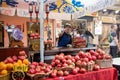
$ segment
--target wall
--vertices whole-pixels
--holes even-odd
[[[24,42],[24,45],[26,48],[27,44],[27,33],[26,35],[27,31],[27,27],[26,22],[30,21],[29,20],[28,18],[24,18],[15,16],[10,17],[12,16],[8,16],[0,15],[0,21],[4,21],[4,25],[8,24],[9,25],[14,25],[12,24],[16,25],[20,25],[25,26],[23,28],[24,30],[23,35],[24,33],[24,37],[22,41]],[[8,47],[9,45],[9,41],[8,36],[6,31],[4,31],[4,42],[5,46],[3,47]]]
[[[27,45],[28,42],[27,41],[27,26],[28,28],[27,23],[28,22],[30,21],[29,18],[24,18],[26,17],[22,18],[24,17],[19,17],[15,15],[16,16],[10,16],[0,15],[0,21],[4,21],[4,25],[8,25],[6,24],[10,25],[14,24],[15,25],[21,25],[24,30],[23,35],[24,33],[24,37],[22,41],[24,42],[24,46],[27,47],[28,43]],[[7,32],[4,30],[4,47],[8,47],[9,45],[9,41]],[[52,34],[51,36],[53,37],[51,38],[54,38],[53,31],[54,33],[53,29],[54,31],[53,27],[54,29],[53,25],[54,26],[53,24],[54,20],[50,20],[50,23],[53,23],[51,24],[52,26],[52,30],[51,28],[52,32],[51,30]],[[48,33],[44,32],[45,40],[47,36],[46,34]],[[36,21],[34,20],[33,20],[34,22]],[[46,21],[45,20],[45,22],[46,22]],[[46,25],[46,24],[45,23],[45,25]],[[24,26],[24,27],[23,28],[23,26]]]

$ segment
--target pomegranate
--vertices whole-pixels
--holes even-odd
[[[69,73],[68,71],[64,71],[64,75],[66,76],[70,74]]]
[[[54,72],[53,72],[49,75],[54,78],[55,77],[58,75]]]
[[[35,69],[29,69],[28,73],[29,72],[31,74],[36,74],[36,73]]]
[[[81,72],[82,74],[86,73],[86,69],[85,68],[81,68],[80,70],[80,74]]]
[[[61,70],[57,72],[58,76],[63,76],[63,70],[62,72]]]
[[[77,74],[78,72],[78,71],[75,67],[72,71],[73,74]]]
[[[100,66],[96,64],[95,63],[93,70],[97,71],[98,70],[100,69]]]

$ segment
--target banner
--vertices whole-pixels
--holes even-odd
[[[14,16],[15,14],[15,10],[17,9],[13,8],[10,8],[0,7],[0,14],[11,16]]]
[[[30,14],[28,10],[24,9],[19,9],[18,7],[17,12],[17,16],[22,17],[30,17]]]
[[[111,6],[115,4],[116,2],[116,0],[100,0],[96,1],[96,3],[89,5],[84,7],[82,11],[77,11],[79,12],[74,13],[74,15],[76,19],[86,15],[87,14],[91,14],[92,13],[100,10]]]

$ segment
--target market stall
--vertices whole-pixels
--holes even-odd
[[[42,74],[36,73],[38,72],[30,71],[31,69],[32,71],[32,67],[30,67],[30,68],[27,74],[28,74],[29,78],[30,80],[30,78],[34,80],[39,79],[52,80],[56,80],[63,79],[67,80],[71,79],[72,80],[76,80],[80,79],[80,80],[84,79],[85,80],[89,79],[94,80],[101,79],[99,80],[103,79],[102,80],[106,79],[111,80],[118,80],[118,73],[117,69],[113,68],[112,67],[112,63],[111,56],[107,54],[103,53],[105,52],[99,49],[95,50],[97,51],[91,50],[89,52],[85,53],[82,51],[81,51],[74,56],[69,55],[65,55],[62,53],[58,55],[55,55],[55,56],[52,61],[51,63],[52,67],[52,70],[50,66],[51,65],[42,64],[44,63],[39,63],[39,64],[34,62],[31,64],[30,64],[31,66],[36,65],[38,64],[39,66],[43,65],[42,67],[49,66],[49,68],[50,73],[51,71],[50,75],[47,71],[48,69],[45,69],[45,73],[47,74],[40,73]],[[87,54],[88,56],[89,54],[88,59],[90,59],[90,55],[92,55],[92,60],[95,61],[95,65],[91,60],[89,61],[87,62],[89,63],[84,63],[84,59],[86,61],[88,60],[84,58],[87,58]],[[99,57],[95,58],[94,57],[96,56],[95,55]],[[106,76],[111,76],[109,77],[105,78]],[[37,67],[36,68],[39,70]],[[48,67],[45,67],[47,68],[48,68]],[[44,72],[44,69],[43,70]]]
[[[50,64],[45,63],[41,62],[29,62],[29,60],[27,58],[26,52],[23,50],[18,51],[18,55],[10,56],[5,59],[5,60],[0,62],[0,68],[1,74],[0,78],[2,79],[4,78],[7,80],[11,79],[9,78],[16,79],[20,79],[31,80],[29,79],[36,80],[40,79],[51,80],[58,80],[59,78],[63,79],[71,79],[75,80],[80,79],[86,79],[90,78],[91,80],[102,79],[103,77],[103,80],[105,76],[111,75],[111,77],[109,77],[105,78],[105,79],[112,80],[117,80],[118,76],[118,73],[116,69],[112,67],[112,57],[108,54],[106,54],[103,50],[99,49],[95,50],[97,51],[91,50],[88,52],[79,51],[77,54],[72,56],[69,54],[66,55],[62,53],[55,55],[55,56],[52,60]],[[9,75],[11,74],[12,76]]]
[[[96,50],[97,48],[97,46],[94,46],[94,47],[80,48],[54,48],[51,50],[45,50],[44,53],[44,61],[46,62],[47,60],[47,63],[50,63],[52,59],[53,59],[56,54],[64,53],[66,55],[75,55],[81,50],[87,52],[85,51]],[[35,61],[39,62],[40,58],[39,59],[40,54],[39,56],[39,51],[29,51],[30,60],[32,57],[33,57],[33,61]],[[34,56],[32,56],[33,54]]]
[[[76,17],[73,15],[75,12],[75,16],[77,13],[76,13],[77,11],[79,15],[79,12],[84,14],[85,16],[85,14],[94,12],[108,6],[112,5],[116,2],[114,1],[110,1],[106,0],[101,2],[99,5],[102,4],[100,8],[98,8],[96,4],[95,6],[91,6],[87,4],[86,1],[78,1],[74,0],[72,1],[64,0],[60,2],[61,1],[53,1],[47,0],[43,2],[39,2],[41,3],[45,3],[39,6],[41,7],[40,11],[38,8],[39,0],[23,1],[19,0],[17,1],[12,1],[13,5],[9,4],[9,1],[3,2],[2,0],[1,3],[2,7],[0,7],[1,11],[1,15],[2,14],[13,16],[15,15],[15,11],[16,9],[17,13],[16,15],[20,17],[30,17],[30,23],[34,17],[37,24],[38,20],[38,17],[40,17],[40,23],[42,23],[38,26],[42,25],[42,26],[39,32],[41,32],[41,38],[37,41],[42,44],[37,45],[35,46],[39,46],[39,49],[40,47],[39,45],[41,45],[41,49],[40,49],[39,50],[41,54],[39,55],[41,55],[42,62],[43,61],[45,60],[43,59],[42,58],[44,58],[44,47],[43,47],[44,45],[43,40],[44,40],[43,36],[43,32],[41,31],[45,31],[43,29],[43,18],[46,17],[48,27],[50,24],[49,23],[49,19],[53,18],[56,19],[52,16],[55,15],[56,14],[52,12],[67,13],[69,13],[63,16],[64,18],[67,15],[69,15],[68,20],[74,21],[72,17],[71,18],[70,20],[71,13],[72,14],[74,18],[78,18],[83,15],[80,14],[80,16]],[[48,8],[43,12],[44,5],[45,6],[49,3]],[[95,4],[96,2],[99,3],[99,1],[93,1],[93,3],[91,2],[90,4]],[[11,12],[11,14],[7,13],[8,9],[9,7]],[[60,19],[64,19],[62,18],[57,16],[62,15],[60,14],[59,14],[55,16],[59,18]],[[90,10],[89,8],[88,11],[87,11],[84,9],[89,7],[90,6]],[[25,44],[27,44],[27,39],[23,39],[25,40]],[[35,7],[35,11],[34,12],[33,6]],[[95,7],[94,11],[93,11],[92,7],[94,8]],[[41,14],[38,16],[39,11]],[[24,6],[20,6],[23,4],[24,4]],[[45,13],[47,15],[42,15]],[[33,3],[32,5],[29,3]],[[54,42],[55,44],[55,40],[53,40]],[[108,4],[105,6],[103,5]],[[46,29],[51,28],[49,27]],[[75,45],[78,43],[76,42],[73,43],[77,43]],[[15,8],[10,8],[12,7],[13,7]],[[5,3],[7,4],[2,4]],[[29,7],[29,12],[28,10]],[[24,34],[26,35],[25,32]],[[17,8],[16,6],[17,4]],[[49,14],[50,12],[50,16]],[[51,15],[52,13],[53,15]],[[82,21],[81,23],[83,23]],[[55,39],[54,37],[53,39]],[[86,44],[85,42],[84,44]],[[84,12],[86,13],[83,13]]]
[[[54,47],[51,38],[51,34],[48,15],[49,11],[46,10],[47,18],[46,17],[47,23],[47,41],[48,42],[44,41],[44,32],[43,34],[44,28],[43,21],[44,15],[44,2],[46,6],[46,9],[50,8],[51,9],[55,12],[66,12],[72,14],[76,11],[77,11],[82,9],[83,10],[75,14],[79,14],[81,15],[77,17],[73,17],[78,18],[84,15],[86,15],[86,13],[91,13],[98,10],[105,8],[108,6],[112,5],[116,2],[112,0],[105,0],[101,2],[101,0],[100,0],[96,3],[102,2],[99,5],[101,5],[100,9],[98,5],[93,6],[88,6],[84,5],[82,1],[72,0],[71,1],[65,0],[60,1],[60,5],[58,0],[58,2],[48,0],[42,1],[44,0],[31,0],[33,4],[29,4],[29,12],[26,13],[26,11],[21,11],[25,13],[23,16],[28,16],[29,13],[30,15],[30,25],[33,24],[32,21],[33,15],[32,17],[33,11],[33,5],[35,8],[36,21],[37,27],[39,24],[40,28],[40,29],[34,31],[30,30],[28,34],[28,39],[30,42],[28,41],[28,47],[30,47],[29,43],[30,44],[32,44],[32,49],[31,51],[25,48],[20,48],[17,46],[18,48],[6,48],[0,49],[1,53],[5,53],[2,57],[0,64],[0,79],[3,80],[3,79],[8,80],[11,78],[15,80],[39,80],[43,79],[48,80],[88,80],[118,80],[118,72],[114,67],[113,69],[112,62],[113,62],[112,57],[103,50],[98,48],[96,45],[88,46],[87,45],[86,40],[77,36],[75,37],[73,31],[73,40],[72,45],[67,45],[67,47]],[[85,31],[85,26],[87,25],[83,23],[86,21],[80,21],[82,22],[77,24],[82,25],[84,26],[78,26],[76,30],[81,29],[79,30]],[[97,35],[101,34],[101,29],[102,28],[98,27],[102,25],[97,24],[97,28],[95,27],[96,28],[95,35]],[[18,4],[16,1],[13,1],[11,5],[8,0],[6,0],[6,4],[11,6],[14,7]],[[20,9],[17,9],[17,15],[21,16],[20,12]],[[24,1],[27,6],[28,6],[29,1],[25,0]],[[44,63],[45,60],[52,60],[48,63]],[[40,18],[40,24],[38,21],[39,16]],[[55,5],[59,3],[59,6]],[[76,27],[72,27],[73,30]],[[14,40],[18,42],[20,40]],[[13,13],[14,11],[16,9],[13,9]],[[2,3],[4,2],[0,2],[0,4]],[[3,15],[4,11],[2,11]],[[72,19],[71,17],[71,21],[72,23]],[[36,56],[34,55],[39,54]],[[13,15],[12,12],[11,15]],[[72,26],[74,26],[73,23]],[[40,34],[37,33],[40,32]],[[22,0],[17,0],[20,1]],[[49,6],[47,5],[50,4]],[[24,32],[24,27],[23,30]],[[22,40],[21,38],[20,41]]]

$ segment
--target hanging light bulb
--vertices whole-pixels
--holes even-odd
[[[47,3],[46,8],[46,19],[48,23],[48,19],[49,11],[49,5]]]
[[[29,13],[33,13],[33,6],[31,2],[29,5]]]
[[[107,10],[108,9],[103,9],[103,12],[106,12]]]
[[[49,13],[50,9],[49,10],[49,5],[47,3],[46,8],[46,13]]]
[[[119,10],[116,10],[115,13],[118,14],[119,12]]]
[[[29,4],[29,10],[30,16],[30,20],[32,23],[32,19],[33,7],[32,3]]]
[[[39,13],[39,8],[38,3],[35,7],[35,12],[38,13]]]
[[[37,4],[36,3],[35,8],[36,18],[36,22],[38,22],[38,17],[39,9],[39,5]]]

